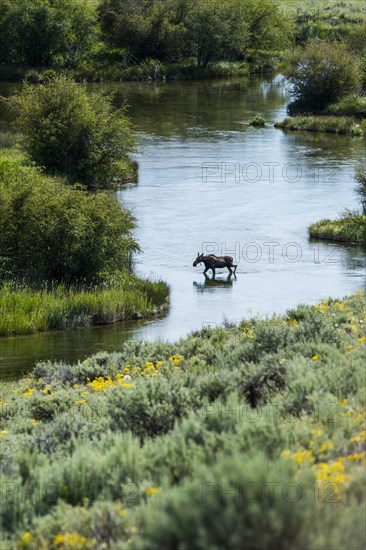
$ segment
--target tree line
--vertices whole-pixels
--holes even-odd
[[[253,61],[284,48],[290,43],[291,23],[284,18],[280,7],[271,0],[209,0],[203,2],[195,0],[0,0],[0,62],[20,64],[36,67],[60,66],[65,67],[75,67],[84,56],[92,55],[103,46],[120,49],[124,58],[137,60],[152,58],[162,61],[177,62],[183,59],[194,58],[199,65],[206,66],[214,60],[238,60]]]

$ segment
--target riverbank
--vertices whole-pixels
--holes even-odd
[[[366,136],[366,126],[365,121],[360,121],[354,117],[342,116],[311,115],[305,116],[299,115],[292,118],[287,118],[274,124],[275,128],[286,130],[297,131],[326,132],[324,133],[344,134],[354,136]]]
[[[230,77],[235,76],[247,76],[251,73],[266,73],[275,70],[272,66],[250,69],[247,62],[215,62],[206,67],[200,66],[192,62],[186,62],[170,64],[147,60],[135,65],[124,68],[119,64],[106,66],[88,65],[74,69],[55,68],[45,69],[26,67],[0,65],[0,81],[6,81],[21,82],[25,80],[32,83],[45,83],[61,72],[80,82],[142,82],[180,80],[180,81]]]
[[[0,164],[0,336],[18,335],[50,330],[66,330],[153,316],[169,306],[169,286],[161,281],[151,281],[140,279],[132,274],[132,252],[140,250],[132,235],[135,224],[133,216],[123,208],[114,195],[105,191],[90,192],[80,185],[73,186],[64,179],[45,175],[43,171],[32,164],[26,155],[15,148],[7,148]]]
[[[366,245],[366,215],[345,215],[336,220],[324,219],[312,224],[309,228],[309,235],[314,238],[339,242]]]
[[[53,285],[39,289],[14,283],[4,284],[0,287],[0,336],[18,335],[50,330],[67,330],[103,324],[109,324],[132,319],[138,319],[152,316],[168,308],[169,300],[169,287],[163,282],[154,282],[143,280],[128,274],[122,274],[117,282],[105,287],[97,286],[93,289],[59,285]]]
[[[0,514],[3,540],[11,548],[109,548],[235,547],[235,541],[247,540],[248,546],[266,548],[273,544],[286,550],[295,547],[328,549],[330,545],[359,547],[364,539],[364,498],[365,428],[364,378],[366,302],[363,292],[340,300],[327,299],[314,306],[301,305],[284,316],[246,321],[235,327],[206,328],[176,343],[127,342],[120,354],[101,353],[75,365],[42,363],[25,380],[1,383],[2,400],[0,434],[2,445],[3,490],[7,491]],[[200,531],[200,544],[195,536]],[[253,530],[254,523],[262,528]]]

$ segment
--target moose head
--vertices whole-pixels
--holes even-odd
[[[204,256],[203,252],[201,255],[198,251],[197,256],[196,260],[193,263],[193,267],[195,267],[203,261],[203,256]]]

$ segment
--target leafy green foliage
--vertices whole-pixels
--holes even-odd
[[[290,84],[295,101],[289,107],[289,113],[300,112],[318,112],[323,110],[327,105],[338,100],[343,96],[359,90],[360,84],[360,76],[358,63],[343,43],[331,42],[320,42],[315,40],[309,42],[304,49],[299,49],[290,56],[285,72]]]
[[[3,62],[23,64],[42,67],[57,64],[63,66],[73,66],[78,62],[85,51],[89,49],[96,36],[96,10],[88,0],[0,0],[0,57]]]
[[[365,216],[366,214],[366,169],[362,166],[361,166],[357,169],[355,177],[358,184],[356,188],[356,190],[358,197],[359,197],[362,208],[362,212]]]
[[[77,189],[67,186],[60,181],[46,177],[37,169],[23,167],[16,163],[4,161],[0,165],[0,244],[1,278],[24,278],[34,281],[90,282],[101,278],[105,274],[121,269],[129,269],[131,264],[131,253],[139,247],[132,237],[131,232],[134,226],[134,219],[130,213],[122,209],[116,198],[105,192],[91,194],[83,189]]]
[[[132,59],[151,58],[166,61],[177,61],[187,58],[194,58],[203,67],[217,60],[249,60],[255,63],[262,63],[287,45],[291,28],[289,22],[285,21],[278,6],[269,1],[248,0],[244,3],[238,0],[211,0],[203,2],[195,2],[191,0],[158,0],[139,2],[135,0],[102,0],[100,8],[101,25],[106,40],[114,46],[127,48]]]
[[[131,162],[128,156],[135,147],[135,139],[123,107],[117,110],[112,107],[111,98],[100,92],[87,93],[85,89],[71,80],[61,76],[52,80],[47,84],[41,84],[36,87],[26,83],[15,101],[19,110],[19,115],[16,123],[24,135],[24,145],[33,160],[52,174],[59,173],[66,175],[75,180],[93,187],[111,182],[112,178],[123,178],[131,168]]]

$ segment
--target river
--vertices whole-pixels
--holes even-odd
[[[340,297],[365,287],[366,253],[361,248],[309,241],[307,228],[310,223],[326,217],[335,218],[345,208],[358,208],[355,192],[354,169],[365,157],[365,141],[358,137],[308,133],[286,133],[273,127],[273,123],[285,117],[288,98],[284,80],[279,76],[253,76],[249,78],[192,82],[130,83],[107,84],[101,86],[116,93],[116,102],[127,101],[129,114],[141,138],[140,149],[136,156],[139,164],[139,182],[118,191],[119,200],[134,213],[138,221],[136,237],[144,253],[136,257],[136,270],[139,275],[165,280],[171,287],[171,307],[165,315],[149,321],[121,323],[115,326],[99,327],[71,332],[55,332],[0,340],[0,376],[18,376],[25,373],[40,359],[74,361],[101,350],[117,351],[127,338],[175,340],[205,325],[219,325],[226,320],[235,322],[253,315],[279,314],[300,303],[314,303],[327,296]],[[233,255],[238,265],[236,276],[228,279],[225,269],[218,273],[215,281],[204,277],[202,266],[192,267],[197,251]],[[254,128],[247,123],[259,112],[267,121],[265,128]]]

